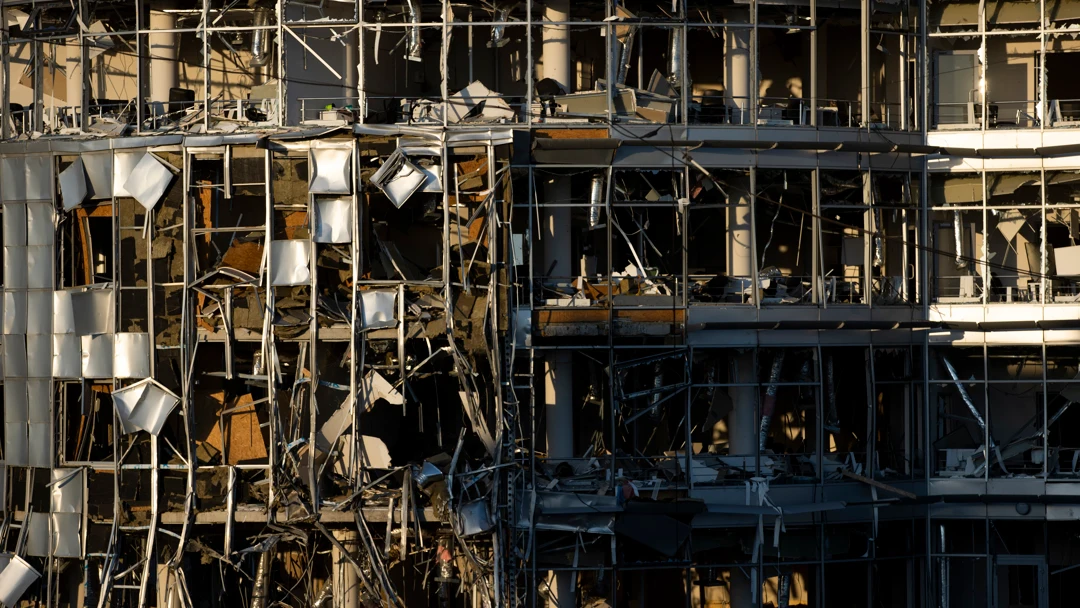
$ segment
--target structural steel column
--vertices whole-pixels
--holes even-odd
[[[151,11],[150,18],[150,28],[155,31],[149,35],[150,67],[150,100],[156,102],[168,102],[171,89],[179,85],[178,74],[177,50],[179,39],[179,34],[166,32],[157,33],[158,30],[171,30],[176,28],[176,19],[173,14],[159,11]]]

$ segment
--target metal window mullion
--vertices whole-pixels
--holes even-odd
[[[757,168],[756,164],[750,167],[750,239],[751,245],[752,273],[751,282],[755,308],[760,310],[761,306],[761,296],[759,272],[759,263],[757,246],[756,225],[756,218]],[[756,119],[755,121],[755,131],[756,129]]]
[[[209,25],[208,19],[209,7],[211,0],[203,0],[202,7],[202,18],[198,30],[202,35],[203,86],[204,84],[203,99],[203,126],[208,132],[210,128],[210,111],[209,102],[211,97],[210,92],[211,79],[210,74],[210,70],[212,62],[210,55],[210,48],[208,27]],[[279,47],[281,41],[279,37]]]
[[[362,263],[359,242],[361,237],[359,216],[360,216],[359,202],[362,185],[360,169],[358,140],[354,140],[354,147],[352,157],[352,167],[354,179],[351,198],[352,212],[350,219],[353,237],[350,244],[352,284],[350,291],[350,302],[349,323],[350,327],[349,350],[351,360],[349,368],[350,390],[353,397],[353,431],[351,440],[353,444],[347,468],[353,481],[353,491],[359,490],[363,481],[357,464],[360,460],[361,435],[360,426],[362,412],[366,403],[366,390],[362,391],[358,390],[358,383],[362,377],[362,368],[358,379],[358,364],[362,365],[363,358],[357,356],[358,348],[366,347],[357,340],[359,320],[356,313],[359,300],[358,282],[362,275]]]
[[[272,257],[268,254],[273,237],[273,149],[268,147],[264,152],[264,179],[265,229],[264,236],[265,272],[260,279],[265,295],[265,304],[263,326],[267,330],[263,336],[263,361],[268,389],[267,394],[267,408],[271,441],[268,452],[268,460],[271,471],[267,476],[269,484],[267,507],[275,503],[275,487],[273,471],[277,470],[278,441],[280,430],[278,426],[278,404],[275,390],[274,339],[272,325],[267,323],[267,319],[272,319],[275,305],[275,293],[269,278],[272,274]]]
[[[1042,472],[1043,479],[1047,479],[1049,471],[1048,462],[1049,458],[1045,457],[1049,452],[1048,419],[1050,415],[1048,411],[1049,398],[1047,388],[1047,347],[1045,341],[1040,345],[1042,376],[1041,381],[1042,385],[1043,407],[1041,428],[1044,430],[1040,437],[1042,444],[1043,455]]]
[[[810,125],[816,128],[818,125],[818,111],[817,107],[819,91],[818,90],[818,44],[819,32],[817,20],[817,0],[809,0],[809,15],[811,28],[810,35]],[[811,295],[816,298],[816,291],[812,289],[815,292]]]
[[[143,121],[145,120],[144,104],[146,89],[148,85],[145,61],[148,57],[149,53],[144,54],[145,47],[143,33],[143,0],[135,0],[135,31],[136,65],[135,69],[136,83],[136,120],[135,130],[137,134],[142,132]]]
[[[276,0],[277,31],[277,71],[276,75],[278,86],[278,115],[280,127],[288,124],[287,108],[287,74],[284,50],[284,18],[285,14],[284,7],[285,0]],[[266,174],[266,179],[270,181],[270,174]],[[361,70],[361,79],[364,75],[364,70]],[[300,121],[304,118],[301,114]]]
[[[1049,267],[1047,260],[1048,250],[1046,224],[1047,210],[1046,181],[1045,161],[1041,159],[1040,176],[1040,202],[1041,206],[1040,221],[1040,276],[1039,303],[1043,310],[1045,319],[1045,307],[1048,300],[1048,290],[1053,290],[1053,281],[1048,277]]]
[[[309,333],[308,362],[310,378],[310,388],[308,392],[309,422],[309,441],[311,446],[315,446],[318,432],[316,391],[319,383],[319,376],[316,352],[318,328],[317,317],[318,284],[317,277],[317,245],[314,240],[314,231],[310,229],[307,241],[309,253],[309,273],[310,277],[309,294]],[[310,481],[310,488],[313,513],[318,514],[321,502],[318,490],[319,468],[313,453],[308,462]],[[307,198],[308,202],[308,210],[307,217],[310,225],[310,219],[315,211],[315,195],[309,193]],[[309,164],[313,161],[309,155]]]

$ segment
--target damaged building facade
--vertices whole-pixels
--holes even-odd
[[[1080,555],[1080,416],[1080,266],[1080,84],[1071,71],[1080,50],[1080,0],[305,0],[0,0],[0,255],[2,259],[0,604],[6,606],[207,608],[508,607],[1068,607]]]

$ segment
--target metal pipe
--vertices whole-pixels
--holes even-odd
[[[250,608],[267,608],[269,594],[271,569],[275,548],[272,546],[260,554],[254,579],[254,586],[251,601]]]
[[[961,212],[958,210],[953,212],[954,218],[953,222],[955,245],[955,262],[957,269],[963,269],[968,267],[968,261],[963,257],[962,236],[962,225]]]
[[[501,48],[507,44],[510,40],[505,36],[506,30],[506,25],[509,21],[509,14],[520,2],[511,2],[496,8],[495,15],[495,20],[499,24],[492,26],[491,38],[487,45],[488,48]]]
[[[874,209],[874,230],[873,253],[873,266],[876,268],[882,268],[884,265],[884,240],[882,234],[882,226],[883,222],[882,211],[879,209]]]
[[[250,67],[264,67],[269,63],[271,56],[271,49],[272,45],[271,34],[271,30],[267,29],[256,29],[252,35],[252,39]],[[272,12],[270,8],[264,7],[257,7],[254,12],[254,26],[259,27],[271,25]]]
[[[762,407],[762,413],[759,431],[759,452],[765,451],[770,423],[775,410],[776,399],[779,379],[782,369],[786,351],[781,349],[773,360],[765,396]]]
[[[836,402],[836,391],[834,371],[834,361],[832,356],[829,356],[826,362],[826,372],[828,403],[828,408],[824,429],[833,432],[839,432],[839,423]]]
[[[682,93],[689,88],[682,80],[683,54],[683,39],[685,32],[685,28],[677,26],[672,28],[670,37],[670,41],[668,75],[668,79],[671,85]]]
[[[331,580],[327,580],[325,584],[323,585],[311,606],[314,608],[328,608],[329,606],[328,602],[332,599],[333,592]]]
[[[778,608],[788,608],[790,600],[790,593],[791,579],[792,577],[790,573],[784,573],[779,576],[778,591]]]
[[[942,360],[948,372],[959,392],[963,400],[966,404],[974,417],[980,428],[985,431],[985,423],[976,406],[966,390],[955,369],[947,359],[942,356]]]
[[[621,52],[616,83],[621,85],[625,84],[631,62],[636,35],[638,29],[638,25],[629,25],[625,39],[621,44]],[[644,85],[640,81],[639,86]]]
[[[655,391],[652,396],[652,403],[650,407],[651,412],[651,416],[655,419],[659,417],[659,408],[657,408],[662,399],[661,390],[664,386],[663,379],[663,369],[661,361],[656,361],[653,366],[653,388]]]
[[[406,59],[413,61],[422,61],[422,54],[423,46],[419,24],[421,20],[420,0],[406,0],[408,22],[411,24],[407,32],[406,51]]]
[[[588,224],[590,229],[594,229],[599,226],[601,211],[603,207],[604,183],[604,178],[603,174],[598,174],[592,177],[590,192],[590,204],[588,216]]]
[[[939,606],[942,608],[948,608],[949,604],[948,581],[948,559],[944,557],[939,557],[940,563],[940,601]],[[946,534],[945,529],[945,524],[939,525],[941,545],[940,552],[945,553]]]

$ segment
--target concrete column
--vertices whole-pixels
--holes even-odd
[[[352,105],[356,107],[358,103],[358,99],[350,99],[358,96],[358,92],[359,72],[358,67],[359,59],[358,32],[354,30],[345,37],[344,70],[344,89],[345,105]]]
[[[727,228],[726,233],[726,252],[727,266],[726,271],[729,277],[744,279],[752,278],[753,270],[753,257],[751,231],[751,185],[748,177],[732,180],[728,190],[728,202],[729,206],[726,211]]]
[[[724,75],[725,103],[732,113],[731,122],[737,124],[748,124],[752,122],[750,109],[751,95],[751,59],[750,48],[751,30],[747,28],[724,28]],[[744,23],[749,22],[749,15],[739,17],[734,21]]]
[[[728,389],[733,406],[728,418],[729,454],[743,456],[745,469],[751,471],[755,469],[755,456],[758,440],[758,429],[756,407],[757,389],[753,386],[733,386]],[[753,591],[750,579],[740,569],[734,569],[730,572],[729,585],[731,608],[750,608],[753,604]],[[732,362],[729,374],[729,382],[740,384],[751,384],[755,382],[754,352],[750,351],[737,356]]]
[[[548,457],[554,459],[573,457],[572,355],[568,352],[556,352],[544,357],[544,399],[546,414]],[[570,238],[570,207],[565,207],[545,208],[543,215],[543,247],[544,273],[565,280],[573,273]],[[557,82],[567,92],[572,92],[575,81],[570,49],[570,29],[564,25],[544,25],[542,31],[542,48],[543,76]],[[551,573],[549,580],[553,598],[553,608],[571,608],[575,603],[573,588],[574,574],[569,572]],[[546,201],[550,203],[569,204],[571,198],[569,178],[553,178],[545,188]],[[545,3],[544,20],[551,22],[565,22],[569,20],[569,0],[549,0]]]
[[[66,94],[66,104],[70,107],[69,114],[73,126],[77,126],[83,99],[83,68],[81,60],[81,51],[77,38],[69,40],[66,46],[66,60],[65,64],[67,93]]]
[[[150,101],[165,103],[169,101],[170,89],[179,86],[179,72],[177,58],[177,50],[179,39],[179,35],[175,33],[150,33],[149,38],[150,66]],[[168,30],[176,28],[176,19],[173,14],[159,11],[151,11],[150,18],[150,29],[155,30]]]
[[[756,408],[756,387],[752,386],[733,386],[728,389],[733,406],[728,418],[729,455],[751,456],[756,453],[758,432]],[[729,382],[737,384],[755,384],[755,375],[754,356],[751,351],[737,356],[732,362],[729,374]],[[746,464],[747,469],[752,469],[754,465],[751,459]]]
[[[572,354],[568,351],[552,351],[544,357],[544,400],[546,423],[546,437],[548,458],[556,461],[574,457],[573,446],[572,364]]]
[[[337,547],[333,547],[331,555],[332,561],[332,604],[333,608],[360,608],[360,582],[357,572],[345,555]],[[354,530],[333,530],[334,538],[338,540],[350,555],[356,555],[359,546],[358,532]]]
[[[545,205],[561,205],[559,206],[546,206],[541,209],[542,221],[541,247],[543,252],[542,262],[543,266],[539,270],[539,275],[553,277],[565,282],[576,272],[573,265],[570,232],[571,209],[567,205],[571,204],[571,183],[568,177],[550,177],[543,190]]]
[[[572,572],[549,572],[548,583],[550,587],[551,599],[548,603],[549,608],[577,608],[576,599],[576,595],[574,591],[574,582],[576,574]]]
[[[570,36],[570,27],[565,25],[544,25],[542,29],[542,47],[543,77],[552,79],[560,84],[566,92],[572,92],[575,80],[573,66],[571,59]],[[569,0],[546,0],[543,20],[551,22],[564,22],[569,21]]]
[[[729,608],[754,608],[753,595],[753,589],[750,580],[742,569],[734,569],[731,574],[729,592],[731,602]]]
[[[870,76],[869,53],[870,35],[869,0],[860,0],[860,51],[861,55],[860,72],[860,102],[861,124],[870,124]]]

